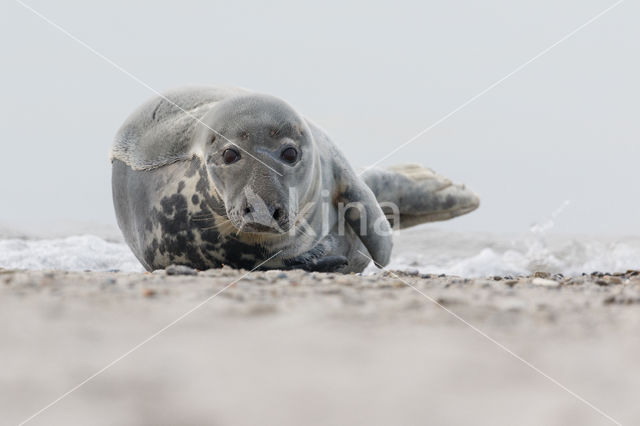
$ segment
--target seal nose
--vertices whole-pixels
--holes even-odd
[[[275,221],[278,222],[282,219],[284,215],[284,210],[278,207],[273,210],[272,216]]]
[[[271,216],[277,225],[281,230],[287,231],[289,228],[289,218],[286,210],[279,206],[277,206],[270,210],[272,210]]]
[[[260,205],[253,205],[246,201],[241,210],[244,223],[247,229],[266,231],[266,230],[277,231],[286,230],[288,222],[288,216],[285,209],[276,203],[260,203]]]

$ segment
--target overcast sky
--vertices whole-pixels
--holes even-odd
[[[359,2],[331,1],[306,4],[299,2],[159,1],[142,4],[118,0],[107,2],[24,0],[32,7],[158,91],[189,84],[235,85],[280,96],[327,130],[356,167],[372,164],[613,4],[612,0],[548,1],[485,1]],[[553,232],[639,235],[640,83],[640,4],[628,0],[575,34],[387,159],[383,164],[418,162],[474,189],[482,198],[480,210],[442,225],[449,229],[488,231],[526,231],[533,222],[545,222],[567,199],[571,202],[557,218]],[[114,134],[128,115],[154,93],[12,0],[0,4],[0,42],[2,46],[0,193],[0,226],[45,227],[60,222],[114,223],[108,153]]]

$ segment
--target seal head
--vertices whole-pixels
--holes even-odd
[[[198,133],[208,171],[220,198],[224,204],[228,218],[237,230],[246,233],[269,234],[284,234],[294,226],[299,212],[299,196],[312,192],[318,177],[318,159],[311,131],[305,121],[289,104],[273,96],[253,94],[226,99],[204,116]]]

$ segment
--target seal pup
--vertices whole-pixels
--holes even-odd
[[[117,133],[111,152],[113,198],[118,223],[128,245],[147,270],[163,269],[172,264],[180,264],[203,270],[227,265],[237,268],[285,269],[300,268],[311,271],[361,272],[371,261],[359,252],[368,253],[378,266],[388,264],[392,246],[392,225],[399,228],[456,216],[478,208],[478,198],[470,191],[419,166],[405,166],[389,170],[372,169],[359,176],[325,132],[281,99],[236,88],[194,87],[175,90],[147,102],[131,115]]]

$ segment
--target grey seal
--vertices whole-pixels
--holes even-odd
[[[310,120],[297,113],[293,107],[279,98],[238,88],[192,87],[178,89],[150,100],[133,113],[118,131],[111,151],[113,200],[118,224],[129,247],[147,270],[163,269],[174,263],[202,270],[228,265],[235,268],[285,269],[300,268],[312,271],[361,272],[370,262],[366,254],[380,266],[388,264],[392,247],[392,226],[397,229],[435,220],[443,220],[474,210],[479,204],[477,196],[463,186],[457,185],[427,169],[415,165],[401,166],[387,170],[371,169],[359,175],[324,131]]]

